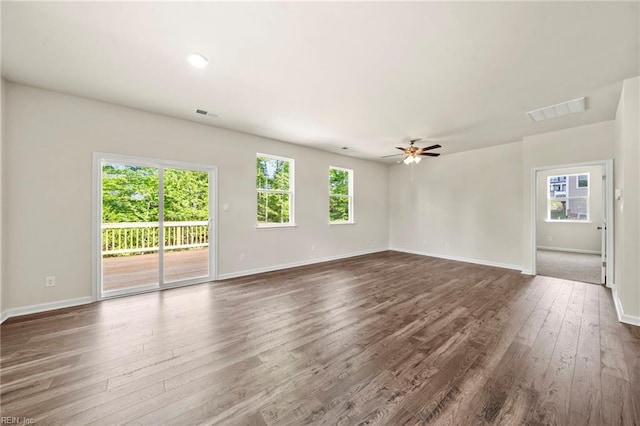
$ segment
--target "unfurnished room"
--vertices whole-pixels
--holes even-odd
[[[131,2],[1,1],[1,39],[0,198],[0,423],[27,425],[477,425],[640,425],[640,2],[297,2]]]

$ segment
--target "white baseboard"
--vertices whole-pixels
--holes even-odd
[[[522,271],[522,265],[517,265],[490,261],[478,259],[468,258],[458,256],[454,256],[436,253],[407,249],[395,247],[390,247],[389,250],[420,255],[428,256],[433,257],[444,259],[464,262],[496,267],[515,270]]]
[[[251,275],[268,272],[303,266],[337,260],[385,251],[390,250],[387,248],[377,248],[379,249],[374,249],[328,257],[312,259],[284,264],[259,268],[228,273],[218,274],[218,280],[223,280]]]
[[[581,249],[565,248],[560,247],[542,246],[537,246],[537,249],[553,251],[568,252],[584,254],[596,254],[600,256],[601,252],[597,250],[585,250]]]
[[[612,290],[612,294],[618,319],[621,322],[632,325],[636,326],[640,326],[640,317],[636,316],[628,315],[624,313],[622,305],[614,285]]]
[[[82,305],[92,303],[94,299],[90,296],[84,297],[53,302],[10,309],[9,309],[1,313],[1,322],[3,322],[9,318],[24,315],[43,312],[58,309]]]
[[[534,276],[532,275],[534,275],[532,271],[533,270],[523,270],[522,269],[521,274],[526,275]]]

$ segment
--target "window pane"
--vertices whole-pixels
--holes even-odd
[[[566,197],[567,195],[567,176],[549,176],[549,198],[553,198]]]
[[[566,201],[554,200],[549,200],[549,218],[552,220],[566,220]]]
[[[159,220],[158,211],[158,197],[159,173],[157,168],[139,166],[116,163],[102,163],[102,203],[103,223],[126,222],[155,222]]]
[[[256,183],[257,189],[289,190],[289,171],[290,167],[288,161],[258,156],[256,160]]]
[[[259,224],[272,223],[290,223],[290,206],[289,202],[290,198],[289,194],[278,194],[258,192],[257,199],[257,221]]]
[[[567,200],[567,219],[572,220],[587,220],[587,211],[588,199],[584,198],[571,198]]]
[[[577,183],[578,188],[587,188],[588,186],[588,181],[589,175],[587,174],[583,175],[578,175],[578,185]]]
[[[329,171],[329,178],[330,194],[349,195],[349,171],[330,168]]]
[[[331,222],[342,221],[349,221],[349,197],[333,196],[329,197],[330,204],[329,209],[330,220]]]

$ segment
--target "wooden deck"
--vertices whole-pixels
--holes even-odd
[[[111,257],[103,259],[103,291],[117,290],[151,284],[157,284],[159,280],[158,264],[159,258],[157,253],[122,257]],[[165,282],[175,281],[208,275],[208,247],[203,249],[167,252],[164,259],[165,277]]]
[[[53,425],[274,425],[445,425],[640,425],[640,328],[618,323],[610,291],[602,286],[545,277],[529,277],[516,271],[396,252],[384,252],[349,259],[122,298],[7,320],[1,327],[0,368],[2,415],[26,417],[30,423]]]

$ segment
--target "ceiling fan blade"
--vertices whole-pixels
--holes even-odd
[[[385,158],[398,156],[405,155],[403,154],[394,154],[392,155],[383,156],[380,158]]]
[[[437,144],[427,147],[421,148],[421,151],[426,151],[435,149],[440,148],[441,148],[441,145]]]
[[[425,156],[437,157],[441,155],[440,153],[421,153],[418,155]]]
[[[406,151],[407,148],[397,147],[395,148],[401,150],[403,151]]]

